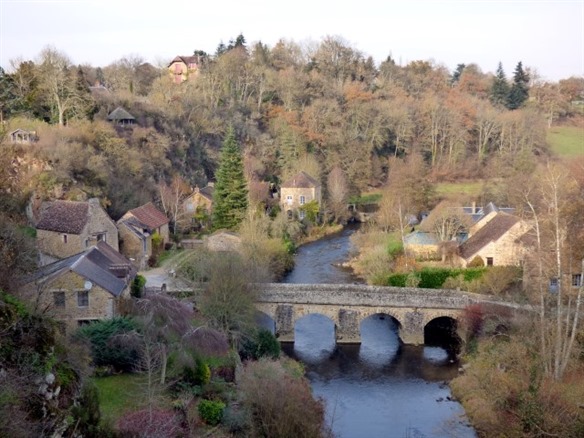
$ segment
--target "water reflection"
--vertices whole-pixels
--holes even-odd
[[[325,316],[318,314],[311,314],[301,318],[296,322],[295,329],[294,355],[306,364],[311,363],[311,364],[318,363],[329,357],[334,353],[336,345],[334,331],[334,322]]]
[[[368,366],[377,367],[382,367],[390,364],[395,357],[400,347],[400,340],[398,334],[398,326],[395,320],[388,315],[378,314],[369,317],[363,320],[360,326],[361,332],[361,343],[359,351],[359,356],[361,361]]]

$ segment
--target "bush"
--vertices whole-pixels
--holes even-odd
[[[125,317],[118,317],[112,319],[99,321],[83,327],[78,330],[77,334],[80,338],[89,340],[91,347],[91,352],[94,365],[99,366],[110,366],[118,370],[125,371],[131,371],[138,359],[139,355],[137,350],[132,346],[124,347],[113,343],[115,337],[131,331],[136,330],[137,327],[133,320]]]
[[[217,425],[221,420],[223,415],[223,411],[225,407],[224,403],[219,401],[205,400],[201,400],[198,406],[198,410],[200,418],[206,423],[213,426]]]
[[[239,352],[242,360],[251,359],[257,360],[260,358],[265,357],[275,359],[279,357],[281,350],[280,344],[275,336],[269,330],[263,329],[259,329],[254,335],[254,336],[245,340],[242,344],[240,352]]]
[[[140,275],[136,275],[133,282],[132,281],[131,290],[131,296],[135,298],[141,298],[143,293],[144,288],[147,280],[144,276]]]
[[[474,257],[468,265],[468,267],[484,267],[485,265],[483,259],[479,256],[478,255]]]
[[[174,438],[178,436],[184,436],[184,433],[179,416],[174,411],[157,409],[146,409],[126,414],[118,421],[117,428],[120,433],[125,437],[141,437]]]

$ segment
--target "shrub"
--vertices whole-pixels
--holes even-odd
[[[200,418],[206,423],[213,426],[217,425],[221,420],[223,415],[223,411],[225,407],[224,403],[219,401],[205,400],[201,400],[198,406],[198,410]]]
[[[78,330],[77,334],[80,338],[89,340],[91,347],[91,352],[94,365],[99,366],[111,366],[118,370],[126,371],[130,371],[138,360],[138,352],[134,347],[130,346],[125,347],[113,342],[115,337],[131,331],[136,330],[137,327],[133,320],[125,317],[118,317],[108,320],[99,321],[83,327]]]
[[[479,256],[478,255],[474,257],[468,265],[468,267],[485,267],[483,259]]]
[[[280,344],[275,336],[269,330],[263,329],[259,329],[254,335],[254,336],[245,340],[242,344],[240,352],[239,352],[242,359],[252,359],[256,360],[260,358],[265,357],[276,359],[279,357],[281,350]]]
[[[241,393],[243,406],[250,414],[252,431],[249,436],[262,436],[275,438],[294,437],[300,438],[317,437],[323,435],[324,407],[322,402],[313,398],[308,380],[288,369],[284,362],[262,359],[256,362],[248,362],[241,376],[239,387]]]
[[[143,293],[144,288],[147,280],[144,276],[140,275],[136,275],[133,282],[132,281],[131,290],[131,296],[135,298],[141,298]]]

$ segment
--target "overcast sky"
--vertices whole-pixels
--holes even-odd
[[[241,32],[249,43],[261,41],[272,47],[281,38],[297,42],[318,41],[326,35],[341,36],[353,47],[381,62],[390,54],[403,65],[414,60],[432,60],[452,70],[460,63],[477,63],[484,72],[494,72],[500,60],[509,77],[520,60],[525,67],[535,68],[541,77],[554,81],[574,75],[584,75],[584,0],[532,0],[528,1],[496,0],[425,1],[421,0],[220,0],[216,1],[106,0],[0,0],[0,65],[8,70],[10,60],[18,57],[34,60],[45,46],[51,45],[64,52],[77,64],[86,63],[96,66],[104,66],[126,55],[136,54],[155,64],[172,59],[176,55],[191,55],[196,48],[214,53],[219,41],[227,42]]]

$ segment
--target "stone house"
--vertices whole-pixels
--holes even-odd
[[[459,246],[458,261],[461,266],[466,267],[476,257],[481,258],[485,266],[504,266],[519,265],[522,259],[523,249],[521,238],[528,230],[528,225],[517,217],[503,212],[497,212],[491,218],[476,231],[471,233],[466,241]]]
[[[137,269],[141,270],[147,266],[148,261],[152,255],[152,233],[150,228],[133,217],[119,220],[117,224],[119,235],[119,242],[120,252],[130,260]]]
[[[139,207],[133,209],[124,214],[118,223],[125,222],[132,218],[134,224],[146,231],[151,237],[154,233],[158,233],[162,238],[163,243],[165,244],[169,242],[169,218],[151,202],[150,202]]]
[[[101,240],[94,246],[80,253],[41,267],[38,271],[22,280],[19,290],[24,299],[37,305],[39,309],[45,309],[56,319],[61,322],[67,331],[73,331],[79,326],[94,321],[111,318],[119,314],[119,301],[128,296],[131,284],[136,274],[136,270],[128,259]]]
[[[37,233],[37,246],[41,255],[40,264],[42,265],[77,254],[100,242],[104,242],[110,245],[113,249],[118,250],[118,232],[116,225],[106,212],[101,206],[97,197],[84,202],[59,200],[50,202],[44,202],[41,207],[39,220],[36,225]]]
[[[201,62],[201,57],[197,56],[176,56],[168,65],[169,74],[175,83],[179,84],[187,80],[194,75],[198,73],[199,66]]]
[[[304,211],[300,208],[310,202],[315,201],[320,205],[322,201],[321,196],[321,187],[320,183],[305,172],[301,171],[293,177],[281,184],[280,194],[280,203],[282,210],[286,212],[290,217],[297,211],[299,219],[304,219]]]
[[[239,251],[241,247],[241,237],[235,233],[228,231],[223,230],[219,230],[204,239],[204,243],[205,247],[211,251]]]
[[[214,184],[210,183],[204,188],[195,187],[191,195],[186,198],[183,203],[183,208],[186,214],[192,217],[197,211],[197,209],[201,209],[206,211],[207,213],[211,213],[212,209],[213,200]]]

